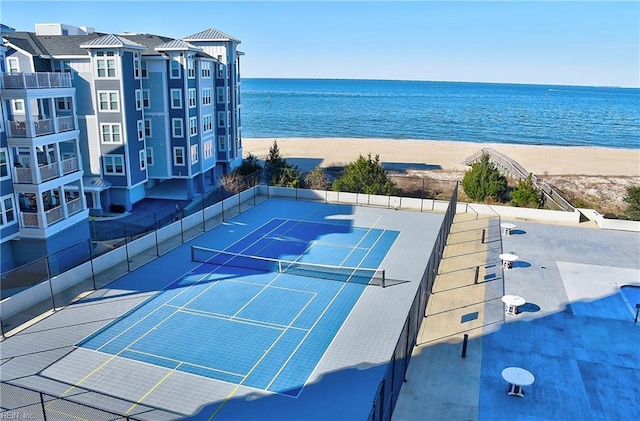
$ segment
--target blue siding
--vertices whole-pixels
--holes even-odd
[[[144,141],[138,141],[138,131],[137,122],[142,119],[143,111],[136,110],[135,101],[135,89],[141,89],[141,80],[134,77],[133,68],[133,52],[124,52],[122,58],[122,82],[124,91],[123,94],[123,112],[124,118],[127,122],[127,147],[129,166],[129,172],[128,176],[131,186],[146,181],[146,171],[140,170],[139,157],[140,151],[144,149]]]

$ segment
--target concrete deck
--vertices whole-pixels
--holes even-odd
[[[462,214],[457,215],[448,240],[418,340],[393,417],[393,421],[436,420],[485,420],[508,419],[548,420],[637,420],[640,415],[640,325],[634,325],[633,314],[619,292],[619,286],[626,284],[640,285],[640,234],[516,221],[516,228],[511,236],[501,236],[498,218]],[[500,377],[502,369],[509,366],[519,366],[531,371],[537,379],[522,398],[506,395],[507,383]],[[501,298],[505,293],[525,297],[526,303],[516,316],[506,316]],[[513,253],[521,257],[513,269],[503,271],[498,254]],[[463,337],[468,334],[466,357],[462,358]],[[481,242],[483,229],[486,236],[485,243]]]

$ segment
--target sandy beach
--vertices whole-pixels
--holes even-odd
[[[484,148],[492,148],[516,160],[524,169],[541,177],[560,190],[576,206],[596,209],[603,213],[611,212],[622,213],[626,207],[624,199],[628,187],[640,185],[640,149],[620,149],[589,147],[564,147],[439,141],[380,139],[327,138],[247,138],[242,140],[244,157],[250,153],[264,160],[276,139],[282,157],[305,172],[317,166],[325,167],[342,166],[357,159],[359,155],[378,154],[381,161],[389,171],[411,176],[426,177],[433,191],[441,190],[446,198],[447,187],[454,180],[460,181],[469,167],[461,161]]]
[[[588,147],[564,147],[497,144],[485,144],[466,142],[411,140],[378,139],[316,138],[245,138],[242,143],[245,157],[249,152],[261,159],[265,158],[276,139],[282,156],[305,171],[319,165],[323,167],[338,166],[354,161],[361,154],[379,155],[381,161],[391,168],[398,168],[402,167],[429,170],[465,171],[470,168],[461,162],[484,147],[492,148],[516,160],[528,171],[541,176],[546,174],[555,175],[617,176],[634,177],[640,176],[640,149],[629,150]]]

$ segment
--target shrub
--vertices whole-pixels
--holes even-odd
[[[462,182],[462,186],[467,196],[473,200],[480,201],[485,201],[488,197],[496,200],[500,200],[506,191],[507,187],[507,180],[489,160],[489,154],[483,154],[479,162],[472,164],[471,170],[467,171],[464,176]]]
[[[315,190],[327,190],[329,186],[329,182],[327,177],[323,169],[319,167],[315,167],[312,171],[308,173],[305,179],[306,184],[307,188]]]
[[[390,179],[385,168],[379,161],[379,154],[372,159],[370,152],[366,158],[361,155],[356,161],[347,165],[342,175],[332,184],[332,190],[339,191],[381,195],[392,195],[397,193],[398,189]]]
[[[281,157],[278,145],[276,139],[274,142],[265,161],[265,175],[270,186],[293,187],[297,188],[305,186],[304,185],[300,171],[297,166],[290,165],[285,159]]]
[[[262,170],[262,167],[255,156],[251,154],[248,154],[247,158],[243,159],[241,165],[234,170],[235,173],[236,171],[239,175],[244,176],[249,175]]]
[[[625,211],[625,215],[629,216],[633,220],[640,220],[640,186],[632,186],[627,188],[627,193],[623,200],[627,203],[627,207]]]
[[[540,191],[533,184],[531,172],[526,179],[519,180],[518,185],[510,194],[512,205],[518,207],[530,207],[541,208],[544,204],[544,197]]]

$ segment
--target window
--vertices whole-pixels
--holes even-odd
[[[182,90],[180,89],[171,89],[171,108],[174,109],[178,109],[182,108]]]
[[[0,179],[4,179],[9,177],[8,163],[7,156],[7,151],[6,149],[2,149],[1,151],[0,149]]]
[[[146,149],[146,156],[147,166],[153,166],[154,159],[153,156],[153,148],[149,147],[147,148]]]
[[[122,143],[121,130],[121,124],[100,124],[101,132],[101,137],[102,143]]]
[[[177,166],[181,166],[185,165],[184,158],[184,148],[182,147],[174,147],[173,149],[174,161],[174,165]]]
[[[205,141],[203,146],[204,152],[204,157],[205,159],[209,158],[213,156],[213,142],[209,140],[210,141]]]
[[[201,73],[202,78],[210,78],[211,76],[211,63],[209,62],[202,62]]]
[[[139,153],[139,158],[140,170],[142,171],[146,169],[146,157],[145,150],[140,150]]]
[[[17,58],[9,58],[7,59],[8,69],[8,73],[19,73],[20,71],[19,62]]]
[[[190,117],[189,122],[189,126],[190,136],[193,136],[197,134],[197,117]]]
[[[170,63],[170,78],[173,79],[179,79],[181,76],[181,65],[178,57],[172,57]]]
[[[12,109],[14,113],[23,114],[25,113],[25,109],[24,100],[22,99],[12,99],[11,101]]]
[[[213,126],[212,123],[212,115],[204,115],[203,118],[203,132],[207,132],[211,131]]]
[[[204,88],[202,91],[202,105],[210,105],[212,101],[211,100],[211,88]]]
[[[188,91],[189,103],[189,108],[191,108],[196,107],[197,103],[196,93],[196,89],[192,88],[191,87]]]
[[[152,137],[151,120],[144,119],[144,132],[145,138],[149,138]]]
[[[226,136],[218,136],[218,148],[221,152],[222,151],[226,150]]]
[[[116,78],[116,63],[115,56],[114,52],[100,52],[96,53],[97,59],[97,78]]]
[[[5,224],[16,222],[15,209],[14,200],[13,195],[8,195],[1,198],[0,201],[2,216],[0,219],[0,223],[4,225]]]
[[[60,98],[56,98],[56,110],[61,111],[67,111],[71,110],[71,98],[69,97],[58,97]]]
[[[223,87],[218,87],[217,90],[217,101],[218,103],[222,103],[226,102],[225,99],[225,88]]]
[[[188,78],[191,79],[195,78],[196,73],[195,70],[195,62],[193,58],[188,58],[187,61]]]
[[[99,111],[119,111],[119,92],[115,91],[104,91],[98,92],[99,100]]]
[[[225,112],[218,112],[218,127],[223,128],[225,127],[226,120],[225,116]]]
[[[141,60],[141,76],[142,78],[146,78],[148,77],[147,68],[147,62],[143,60]]]
[[[144,121],[142,120],[138,120],[137,123],[137,132],[139,142],[144,140]]]
[[[124,155],[104,155],[103,158],[104,166],[104,170],[105,174],[118,175],[124,175]]]
[[[135,92],[135,96],[136,110],[141,110],[142,108],[142,94],[140,89],[136,89]]]
[[[223,78],[224,76],[224,65],[221,63],[216,66],[218,67],[217,76],[219,78]],[[221,56],[218,57],[221,58]]]
[[[68,61],[64,60],[53,60],[52,63],[52,68],[53,72],[60,72],[60,73],[64,72],[71,73],[71,69]]]
[[[150,108],[150,91],[147,89],[146,89],[142,91],[142,97],[143,107],[146,108]]]
[[[134,72],[134,77],[135,79],[139,79],[140,77],[140,59],[138,55],[139,54],[134,54],[133,64]]]
[[[173,137],[181,138],[184,137],[183,130],[183,120],[179,118],[175,118],[173,119],[172,120],[172,131]]]
[[[194,164],[198,162],[198,145],[196,144],[192,145],[191,145],[190,149],[191,153],[191,164]]]

